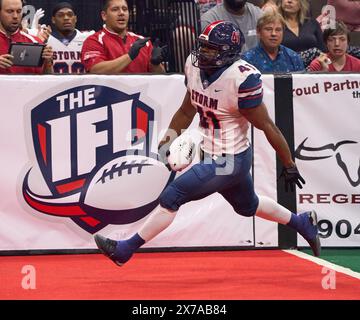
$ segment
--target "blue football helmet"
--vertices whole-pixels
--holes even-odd
[[[195,67],[199,67],[201,69],[216,69],[231,64],[240,58],[241,51],[245,41],[244,35],[238,27],[231,22],[225,21],[216,21],[207,26],[199,36],[197,42],[197,47],[192,53],[192,63]]]

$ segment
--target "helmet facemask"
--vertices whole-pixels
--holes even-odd
[[[197,45],[197,47],[192,53],[192,64],[196,67],[203,69],[216,69],[221,68],[232,63],[240,58],[240,55],[238,51],[234,49],[227,45],[218,46],[210,44],[200,40]]]

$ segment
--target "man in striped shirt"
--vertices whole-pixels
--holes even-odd
[[[53,52],[50,46],[45,47],[42,56],[44,62],[42,66],[38,67],[31,67],[13,66],[13,56],[8,53],[9,49],[11,43],[42,43],[39,38],[32,36],[21,30],[22,9],[23,7],[21,0],[0,0],[0,74],[36,74],[51,73],[53,72],[52,59]]]

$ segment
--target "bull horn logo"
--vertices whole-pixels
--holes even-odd
[[[338,165],[343,171],[350,184],[354,187],[358,187],[360,184],[360,161],[359,159],[358,178],[356,181],[352,179],[349,173],[349,170],[346,164],[343,160],[339,151],[338,150],[341,146],[351,144],[357,144],[358,142],[350,140],[341,141],[335,144],[327,144],[323,146],[317,147],[309,147],[304,145],[308,139],[308,136],[298,147],[295,152],[295,158],[306,161],[313,161],[327,159],[335,156]],[[311,156],[307,156],[303,154],[304,151],[312,154]]]

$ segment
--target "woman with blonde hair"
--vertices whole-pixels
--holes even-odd
[[[284,17],[286,25],[284,32],[284,36],[282,44],[287,47],[290,48],[300,54],[306,67],[310,64],[313,59],[317,57],[320,53],[325,51],[326,47],[323,40],[322,31],[320,26],[316,19],[310,18],[308,16],[309,8],[309,4],[307,0],[280,0],[279,5],[279,11]]]

